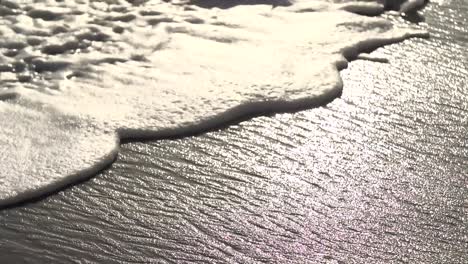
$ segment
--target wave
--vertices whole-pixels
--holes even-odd
[[[244,116],[320,105],[331,100],[340,94],[342,86],[338,70],[346,67],[348,60],[357,57],[361,51],[367,51],[411,37],[425,37],[428,33],[409,28],[398,28],[386,19],[372,16],[385,12],[383,3],[364,1],[297,1],[291,4],[259,5],[240,5],[225,9],[215,8],[208,9],[188,3],[169,3],[157,1],[116,0],[96,1],[26,1],[19,2],[1,1],[0,48],[4,51],[0,58],[0,205],[4,206],[42,195],[94,174],[116,159],[121,139],[142,138],[160,138],[203,131]]]

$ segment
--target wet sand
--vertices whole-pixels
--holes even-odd
[[[117,160],[111,167],[91,179],[34,202],[0,210],[0,263],[121,263],[130,262],[155,263],[258,263],[468,263],[468,123],[468,67],[467,10],[463,0],[444,3],[432,3],[423,11],[431,34],[431,39],[413,39],[377,50],[371,55],[390,59],[390,64],[359,60],[352,62],[349,68],[342,71],[344,87],[342,96],[324,107],[251,119],[229,127],[191,137],[150,142],[124,144]]]

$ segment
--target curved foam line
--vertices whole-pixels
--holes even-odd
[[[91,178],[98,174],[113,163],[116,159],[119,151],[120,145],[118,138],[116,138],[116,143],[115,148],[92,167],[87,168],[74,174],[66,175],[62,178],[48,185],[45,185],[33,190],[27,190],[19,195],[14,196],[1,200],[0,201],[0,209],[4,209],[11,208],[30,202],[34,202],[51,194],[58,192],[67,186],[71,186]]]
[[[382,5],[356,2],[351,1],[340,4],[324,1],[317,3],[305,1],[296,6],[271,9],[266,6],[232,8],[228,11],[192,9],[182,11],[170,5],[161,4],[156,9],[164,18],[174,13],[174,19],[154,25],[147,16],[130,16],[126,23],[136,31],[126,34],[127,30],[112,31],[105,27],[94,27],[88,31],[86,22],[80,21],[75,25],[79,32],[68,32],[77,40],[70,42],[57,38],[58,45],[39,39],[24,42],[35,28],[23,28],[17,32],[19,41],[6,40],[5,45],[12,48],[32,46],[32,52],[47,53],[24,61],[13,53],[3,59],[16,67],[4,67],[21,82],[27,82],[21,69],[35,70],[30,79],[31,83],[17,85],[15,89],[0,91],[0,118],[4,123],[0,130],[0,145],[5,144],[6,151],[0,151],[3,170],[0,174],[0,207],[35,199],[95,175],[115,160],[121,142],[138,139],[159,139],[191,135],[229,124],[243,118],[278,112],[286,112],[323,105],[340,96],[343,86],[339,72],[362,51],[368,52],[381,46],[401,41],[410,37],[427,37],[427,33],[395,29],[389,21],[357,15],[350,12],[370,15],[383,12]],[[76,44],[85,39],[98,41],[97,46],[107,48],[106,41],[112,41],[122,52],[117,59],[112,49],[102,51],[88,43],[82,47]],[[65,50],[88,49],[83,55],[70,56]],[[98,6],[89,12],[98,17],[108,15]],[[37,13],[41,20],[50,18],[47,13]],[[142,23],[150,23],[151,27],[138,27]],[[41,75],[43,71],[52,71],[51,75]],[[47,7],[34,6],[39,11]],[[135,50],[141,50],[141,54],[133,54]],[[68,30],[63,27],[56,32]],[[224,24],[233,26],[219,27]]]
[[[19,204],[37,199],[61,189],[66,186],[72,185],[94,176],[112,163],[116,158],[120,146],[120,142],[133,139],[144,140],[156,140],[174,137],[181,137],[205,132],[233,122],[242,118],[274,113],[287,112],[314,107],[318,107],[330,102],[342,93],[343,85],[342,79],[339,75],[339,70],[346,68],[349,60],[355,59],[360,52],[365,50],[374,49],[390,44],[402,41],[411,37],[428,37],[428,32],[416,32],[396,38],[378,38],[370,39],[361,42],[352,47],[349,47],[342,50],[343,60],[338,60],[332,67],[336,68],[337,79],[337,83],[325,93],[315,96],[300,98],[293,100],[257,101],[247,103],[231,108],[224,112],[206,119],[195,124],[181,127],[176,129],[167,129],[156,131],[152,131],[141,129],[117,129],[115,139],[115,148],[97,163],[90,167],[71,175],[67,175],[59,180],[33,190],[28,190],[18,195],[0,201],[0,208],[6,208],[13,207]],[[16,93],[8,93],[9,96],[14,97]]]

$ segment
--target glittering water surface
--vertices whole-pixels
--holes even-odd
[[[152,142],[124,144],[117,161],[110,168],[88,181],[72,187],[39,201],[0,211],[0,260],[5,263],[85,262],[102,263],[134,262],[175,263],[194,262],[229,263],[468,263],[468,129],[467,122],[468,96],[467,9],[463,0],[455,1],[433,1],[425,10],[426,23],[431,32],[430,40],[416,39],[377,50],[371,56],[389,59],[389,64],[357,60],[341,73],[345,84],[342,96],[324,107],[304,111],[257,118],[223,129],[188,138]]]

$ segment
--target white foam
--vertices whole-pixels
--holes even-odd
[[[5,1],[0,3],[10,9],[13,14],[0,22],[1,46],[7,53],[0,57],[1,80],[0,103],[0,205],[5,205],[39,195],[91,175],[113,160],[117,152],[120,138],[150,137],[155,138],[200,131],[245,115],[321,104],[337,96],[342,86],[337,68],[343,68],[347,62],[343,56],[356,58],[358,51],[426,34],[421,32],[396,28],[386,20],[354,14],[345,10],[368,14],[382,10],[382,5],[365,2],[302,1],[288,7],[254,6],[241,6],[226,10],[179,6],[149,0],[142,5],[132,5],[124,1],[95,2],[68,0],[61,2],[24,0],[16,4]]]

